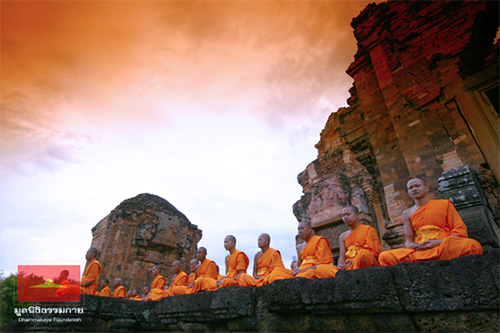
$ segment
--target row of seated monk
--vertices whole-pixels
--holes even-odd
[[[339,236],[339,256],[336,267],[329,242],[326,238],[314,235],[311,223],[302,221],[298,225],[297,252],[299,261],[291,263],[291,269],[286,269],[282,261],[280,252],[270,247],[270,236],[264,233],[259,236],[258,245],[261,250],[255,255],[252,275],[246,273],[249,263],[247,255],[242,251],[236,249],[236,238],[230,234],[224,238],[224,247],[229,253],[226,259],[226,276],[221,276],[215,262],[207,258],[207,248],[201,247],[197,250],[196,259],[191,260],[190,265],[191,275],[182,272],[180,260],[172,262],[173,277],[169,286],[161,273],[162,265],[155,265],[152,269],[154,280],[150,287],[144,287],[141,297],[135,289],[128,295],[119,278],[115,278],[113,297],[126,298],[138,300],[158,300],[166,297],[214,290],[230,286],[261,286],[282,279],[301,277],[310,279],[334,277],[340,271],[370,267],[395,265],[402,262],[412,263],[433,260],[446,260],[467,255],[482,254],[483,250],[479,242],[468,237],[466,226],[450,200],[431,200],[428,195],[429,189],[424,179],[412,177],[407,184],[408,192],[415,204],[404,212],[402,216],[406,241],[405,248],[383,251],[376,230],[371,226],[360,223],[358,208],[350,204],[342,209],[342,219],[349,229]],[[108,279],[101,279],[102,290],[97,292],[97,280],[101,267],[95,258],[98,251],[93,247],[87,252],[87,266],[81,282],[83,293],[111,296]]]

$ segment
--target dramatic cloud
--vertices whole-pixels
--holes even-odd
[[[352,80],[344,73],[357,49],[349,22],[369,3],[361,1],[26,1],[1,1],[0,208],[1,213],[0,266],[10,272],[15,262],[26,260],[81,260],[91,241],[90,229],[122,201],[143,192],[157,194],[168,200],[203,230],[202,244],[221,266],[225,255],[222,243],[225,234],[232,233],[237,237],[239,246],[251,256],[257,251],[256,239],[263,230],[272,234],[274,246],[282,251],[287,263],[294,254],[295,221],[291,206],[302,194],[295,177],[317,156],[314,146],[329,114],[344,106]]]

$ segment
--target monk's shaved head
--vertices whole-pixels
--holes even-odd
[[[269,249],[270,241],[270,235],[266,233],[262,233],[258,238],[258,245],[263,251],[267,250],[268,247]]]
[[[89,248],[88,252],[91,253],[96,256],[97,254],[97,249],[93,247]]]
[[[312,226],[310,222],[305,220],[300,222],[299,221],[299,225],[303,224],[311,228]]]
[[[427,186],[427,184],[426,180],[420,177],[413,177],[409,179],[408,182],[408,183],[412,180],[413,180],[417,179],[421,181],[424,186]]]
[[[161,266],[163,265],[161,265],[157,264],[159,265],[154,265],[154,267],[153,268],[158,270],[161,271],[163,267]]]
[[[359,211],[357,207],[353,205],[347,205],[343,208],[345,209],[347,208],[352,210],[355,213],[359,213]]]
[[[232,235],[227,235],[224,240],[224,246],[226,250],[231,251],[235,248],[236,242],[236,238]]]
[[[312,236],[312,227],[309,221],[303,221],[298,224],[298,233],[302,239],[306,240],[304,241],[309,241],[309,240]]]
[[[236,240],[235,236],[231,235],[227,235],[226,238],[230,239],[234,244],[236,244]]]
[[[207,251],[205,247],[200,247],[196,252],[196,257],[199,262],[203,262],[206,259]]]
[[[181,264],[182,263],[178,260],[176,260],[172,262],[172,266],[180,266]]]

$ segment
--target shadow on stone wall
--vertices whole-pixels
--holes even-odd
[[[148,302],[86,296],[81,305],[84,311],[84,315],[23,315],[8,328],[14,331],[243,331],[376,331],[380,332],[443,331],[497,332],[499,321],[499,276],[500,250],[495,248],[482,256],[477,255],[450,260],[411,264],[404,263],[393,267],[378,267],[341,272],[335,278],[311,280],[300,278],[278,281],[262,287],[230,287],[218,291],[179,296]],[[53,318],[51,323],[35,322],[44,318]]]

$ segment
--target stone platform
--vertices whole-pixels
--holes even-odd
[[[482,256],[477,255],[450,260],[363,269],[338,273],[336,278],[313,280],[300,278],[277,281],[272,284],[257,288],[247,287],[231,287],[216,291],[174,297],[146,302],[87,296],[81,301],[84,314],[68,315],[22,315],[18,321],[10,326],[10,330],[41,331],[250,331],[274,332],[297,331],[305,332],[318,331],[361,331],[396,332],[429,331],[498,332],[499,322],[499,279],[500,249],[491,249]],[[25,319],[54,318],[53,322],[46,324]],[[56,318],[69,320],[56,322]],[[66,303],[58,307],[69,307]],[[46,303],[38,306],[48,307]]]

